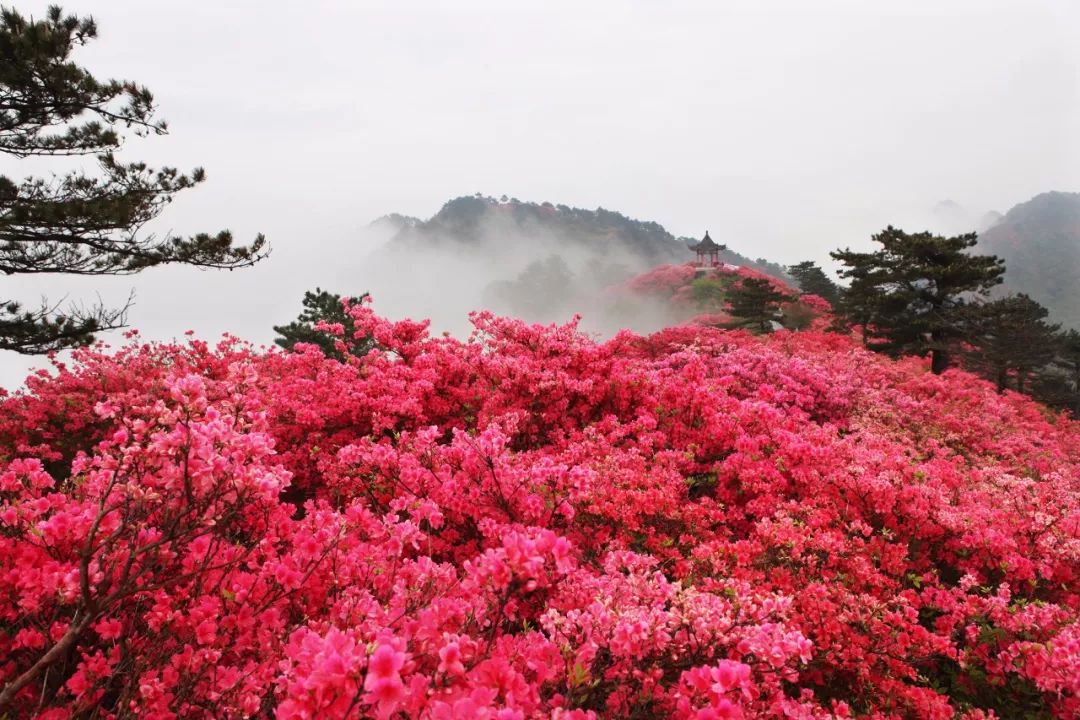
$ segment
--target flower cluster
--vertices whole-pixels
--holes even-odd
[[[1080,706],[1080,426],[958,370],[931,376],[920,360],[889,361],[844,337],[811,331],[758,337],[691,324],[597,343],[571,326],[536,326],[479,312],[471,339],[431,338],[424,323],[385,321],[364,304],[351,308],[357,335],[376,339],[375,351],[340,362],[307,345],[292,353],[257,350],[234,340],[84,349],[0,404],[0,716],[48,718],[487,718],[491,720],[619,718],[943,718],[1077,717]],[[692,280],[693,269],[668,268],[647,283]]]

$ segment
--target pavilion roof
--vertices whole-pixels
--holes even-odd
[[[706,252],[718,252],[727,248],[716,243],[711,238],[707,230],[704,237],[697,245],[692,248],[695,252],[701,253]]]

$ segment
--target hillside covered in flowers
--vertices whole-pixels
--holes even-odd
[[[959,370],[932,376],[921,359],[894,361],[867,352],[846,337],[813,331],[762,336],[690,325],[598,342],[568,326],[536,326],[480,313],[471,340],[428,336],[425,323],[385,321],[362,304],[351,308],[357,335],[374,339],[377,349],[339,363],[309,345],[296,352],[263,351],[233,341],[79,350],[71,364],[29,379],[27,390],[0,399],[0,718],[81,718],[528,718],[1074,718],[1080,709],[1080,425]]]
[[[767,317],[771,316],[778,327],[801,330],[811,328],[824,330],[829,327],[833,309],[830,303],[821,297],[800,291],[783,280],[750,267],[723,263],[708,266],[692,263],[658,266],[607,289],[607,312],[625,322],[640,325],[642,318],[651,318],[659,327],[686,324],[733,328],[741,324],[737,313],[732,313],[733,296],[745,291],[747,282],[756,283],[776,294],[774,298],[761,302],[757,311]]]

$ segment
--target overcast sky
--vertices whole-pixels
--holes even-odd
[[[227,330],[259,342],[271,340],[270,325],[295,317],[303,289],[316,286],[355,292],[366,248],[361,229],[388,211],[428,217],[451,197],[478,192],[594,208],[600,206],[661,223],[676,235],[710,233],[742,253],[788,263],[808,258],[824,261],[830,248],[867,244],[869,234],[888,223],[917,224],[936,203],[948,197],[973,212],[1002,210],[1045,190],[1080,191],[1080,3],[1075,0],[897,0],[866,2],[491,1],[283,2],[88,0],[65,4],[65,10],[96,17],[101,35],[76,58],[100,76],[128,77],[150,87],[171,130],[169,136],[128,142],[123,157],[208,171],[207,183],[178,197],[156,227],[183,233],[231,228],[240,240],[264,231],[273,247],[272,256],[256,269],[221,274],[181,268],[155,269],[137,277],[70,283],[56,277],[4,280],[4,293],[31,302],[41,295],[112,301],[138,293],[130,322],[152,338],[172,338],[189,328],[210,339]],[[0,353],[0,385],[15,386],[30,361]],[[41,15],[48,3],[2,0],[25,14]],[[0,157],[1,173],[21,177],[30,166]]]

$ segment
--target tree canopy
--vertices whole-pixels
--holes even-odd
[[[772,332],[775,323],[780,323],[783,318],[781,305],[788,297],[777,289],[771,280],[763,277],[745,277],[732,284],[727,290],[728,312],[734,320],[727,326],[748,329],[755,332],[764,333]]]
[[[124,275],[159,265],[175,263],[211,268],[239,268],[255,263],[267,253],[262,234],[247,246],[236,245],[229,230],[185,236],[145,233],[145,226],[162,212],[177,193],[201,183],[206,177],[201,167],[186,174],[172,167],[152,168],[141,162],[123,162],[114,155],[127,137],[165,134],[166,123],[155,116],[154,98],[147,88],[127,80],[100,80],[71,59],[74,51],[98,36],[94,19],[68,15],[53,5],[42,19],[26,18],[13,9],[0,8],[0,153],[17,159],[33,156],[94,156],[98,168],[95,175],[82,170],[18,180],[0,174],[0,273],[17,274]],[[73,308],[65,312],[46,304],[38,309],[26,309],[14,299],[0,302],[0,348],[35,354],[91,341],[94,332],[123,325],[126,308]]]
[[[967,365],[995,382],[1000,391],[1011,386],[1021,392],[1031,390],[1028,381],[1034,372],[1052,362],[1056,357],[1059,325],[1047,323],[1048,310],[1024,294],[1003,298],[970,308],[970,335],[974,344],[968,352]]]
[[[787,268],[787,273],[795,280],[798,287],[802,292],[819,296],[834,306],[840,298],[840,287],[828,277],[820,267],[812,261],[804,261]]]
[[[989,289],[1001,282],[1005,264],[995,256],[971,255],[966,252],[976,244],[976,233],[947,237],[924,232],[910,234],[890,226],[872,238],[881,248],[872,252],[857,252],[847,249],[833,252],[830,256],[844,264],[839,276],[851,280],[837,311],[848,323],[861,327],[868,346],[894,356],[907,354],[930,355],[933,373],[941,373],[949,366],[955,343],[965,337],[964,307],[982,300]]]
[[[298,342],[317,345],[327,357],[343,361],[348,353],[358,357],[368,352],[375,344],[370,337],[355,338],[356,330],[353,319],[340,295],[317,288],[313,291],[305,292],[302,302],[303,310],[296,320],[281,326],[274,326],[273,330],[281,336],[274,340],[278,346],[292,351]],[[361,302],[368,296],[365,292],[356,301]],[[339,342],[344,343],[344,351],[337,346]]]
[[[1041,368],[1033,379],[1031,393],[1039,400],[1051,406],[1070,410],[1075,417],[1080,417],[1080,332],[1072,329],[1057,333],[1053,356],[1049,363]]]

